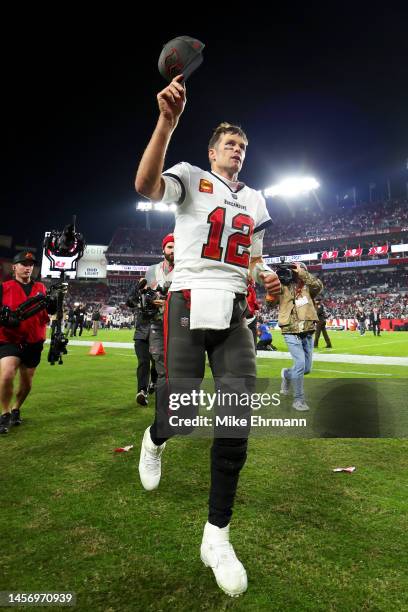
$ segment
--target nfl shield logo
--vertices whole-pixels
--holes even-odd
[[[181,326],[184,327],[188,327],[189,325],[189,318],[187,317],[181,317],[180,322]]]
[[[235,200],[239,199],[238,198],[238,197],[235,193],[231,193],[232,198]]]

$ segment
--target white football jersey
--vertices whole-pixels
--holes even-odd
[[[248,271],[250,258],[262,255],[262,240],[265,228],[272,223],[263,196],[258,192],[241,183],[234,183],[214,173],[200,169],[185,162],[181,162],[168,170],[162,175],[166,182],[166,190],[162,201],[166,203],[174,203],[174,193],[180,194],[175,213],[175,228],[173,233],[175,240],[174,258],[175,264],[171,290],[176,291],[195,288],[224,289],[239,293],[246,293]]]

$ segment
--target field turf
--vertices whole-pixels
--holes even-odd
[[[34,388],[23,409],[24,423],[0,438],[1,474],[1,519],[0,591],[28,592],[73,591],[77,597],[77,611],[245,610],[300,611],[408,610],[408,487],[408,440],[398,439],[251,437],[247,464],[242,472],[231,529],[231,539],[248,572],[249,589],[240,599],[230,599],[217,588],[212,573],[200,562],[199,549],[207,509],[210,439],[182,438],[171,439],[163,455],[163,475],[159,490],[148,493],[141,488],[137,468],[141,436],[153,416],[153,399],[145,409],[134,403],[136,359],[132,348],[106,348],[106,356],[88,356],[89,346],[70,346],[64,365],[51,367],[44,356],[34,382]],[[408,336],[403,333],[384,333],[380,338],[349,332],[331,332],[333,350],[319,349],[320,354],[408,357]],[[311,378],[368,378],[403,385],[407,380],[408,366],[316,361]],[[258,358],[259,376],[278,380],[280,369],[290,364],[289,359]],[[101,331],[96,340],[132,342],[132,331]],[[352,474],[331,472],[334,467],[354,465],[358,469]],[[134,443],[135,448],[128,453],[114,454],[114,448]],[[286,350],[280,334],[274,333],[274,344],[282,351]],[[88,332],[81,339],[95,340]]]

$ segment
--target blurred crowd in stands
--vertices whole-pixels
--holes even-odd
[[[295,219],[288,218],[288,209],[286,208],[282,211],[277,211],[274,220],[279,229],[279,237],[268,236],[265,242],[265,251],[276,245],[292,242],[306,242],[310,241],[317,242],[323,240],[357,236],[364,232],[380,233],[387,232],[392,228],[408,229],[408,201],[391,201],[366,204],[361,204],[357,206],[330,213],[325,210],[316,209],[316,205],[306,210],[297,210]],[[366,244],[371,247],[371,242]]]
[[[359,270],[343,272],[335,271],[321,273],[317,274],[324,284],[325,289],[325,293],[340,293],[350,295],[350,292],[375,290],[381,293],[393,292],[408,291],[408,271],[402,268],[385,271],[386,270],[364,271]]]
[[[150,255],[161,255],[161,243],[163,236],[173,229],[171,227],[164,229],[156,229],[146,230],[142,228],[120,228],[115,232],[111,242],[106,252],[108,263],[114,263],[118,258],[122,261],[128,256],[132,257]],[[172,226],[175,226],[173,220]]]
[[[341,247],[340,238],[344,239],[342,249],[351,248],[376,246],[399,243],[408,243],[408,201],[395,201],[353,205],[322,210],[318,202],[312,202],[291,212],[289,206],[281,202],[271,203],[271,214],[279,231],[272,230],[264,239],[264,253],[274,256],[278,253],[303,253],[323,250],[309,244],[321,240],[333,240],[333,249]],[[375,306],[379,308],[382,318],[395,318],[408,319],[408,269],[406,265],[372,269],[325,270],[316,273],[325,285],[322,298],[328,318],[355,318],[358,302],[367,313]],[[134,314],[125,306],[128,296],[134,289],[138,279],[134,272],[129,276],[127,270],[117,273],[111,272],[105,282],[70,281],[66,302],[66,320],[75,321],[79,315],[84,329],[91,329],[92,318],[97,311],[101,313],[101,326],[117,328],[132,326]],[[121,228],[116,230],[106,253],[108,263],[147,265],[158,262],[162,258],[161,242],[164,235],[173,229],[174,220],[172,215],[164,215],[160,223],[160,228]],[[266,321],[277,317],[277,311],[262,305],[259,318]],[[296,245],[283,250],[275,247],[292,243]],[[260,304],[264,303],[262,290],[257,288]],[[392,257],[400,258],[408,255],[400,253]],[[369,231],[379,237],[369,236]],[[72,314],[79,309],[82,313]]]
[[[273,206],[271,212],[275,225],[279,230],[274,237],[273,229],[264,239],[264,252],[272,254],[273,247],[293,242],[302,243],[351,237],[350,248],[360,246],[366,248],[387,242],[391,244],[400,241],[389,236],[388,232],[392,229],[398,231],[408,230],[408,202],[395,200],[388,202],[380,202],[342,208],[323,210],[315,203],[311,204],[305,208],[297,208],[292,216],[287,206]],[[106,253],[109,263],[113,263],[119,259],[123,261],[127,255],[130,259],[139,256],[161,255],[161,239],[168,231],[172,231],[172,226],[160,229],[152,229],[148,231],[141,228],[121,228],[116,231]],[[368,240],[358,236],[363,232],[384,233],[384,236],[376,241]]]
[[[323,283],[324,289],[321,295],[327,318],[355,318],[359,304],[367,314],[376,306],[379,310],[382,318],[395,319],[408,319],[408,270],[403,268],[392,270],[388,272],[381,270],[370,271],[326,272],[317,274]],[[262,306],[261,316],[263,320],[277,318],[277,309]],[[264,296],[260,296],[261,302]]]

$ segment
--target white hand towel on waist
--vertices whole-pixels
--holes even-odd
[[[221,289],[204,289],[199,288],[195,289],[191,289],[191,300],[190,329],[208,329],[221,330],[229,327],[232,315],[235,295],[234,292]]]

